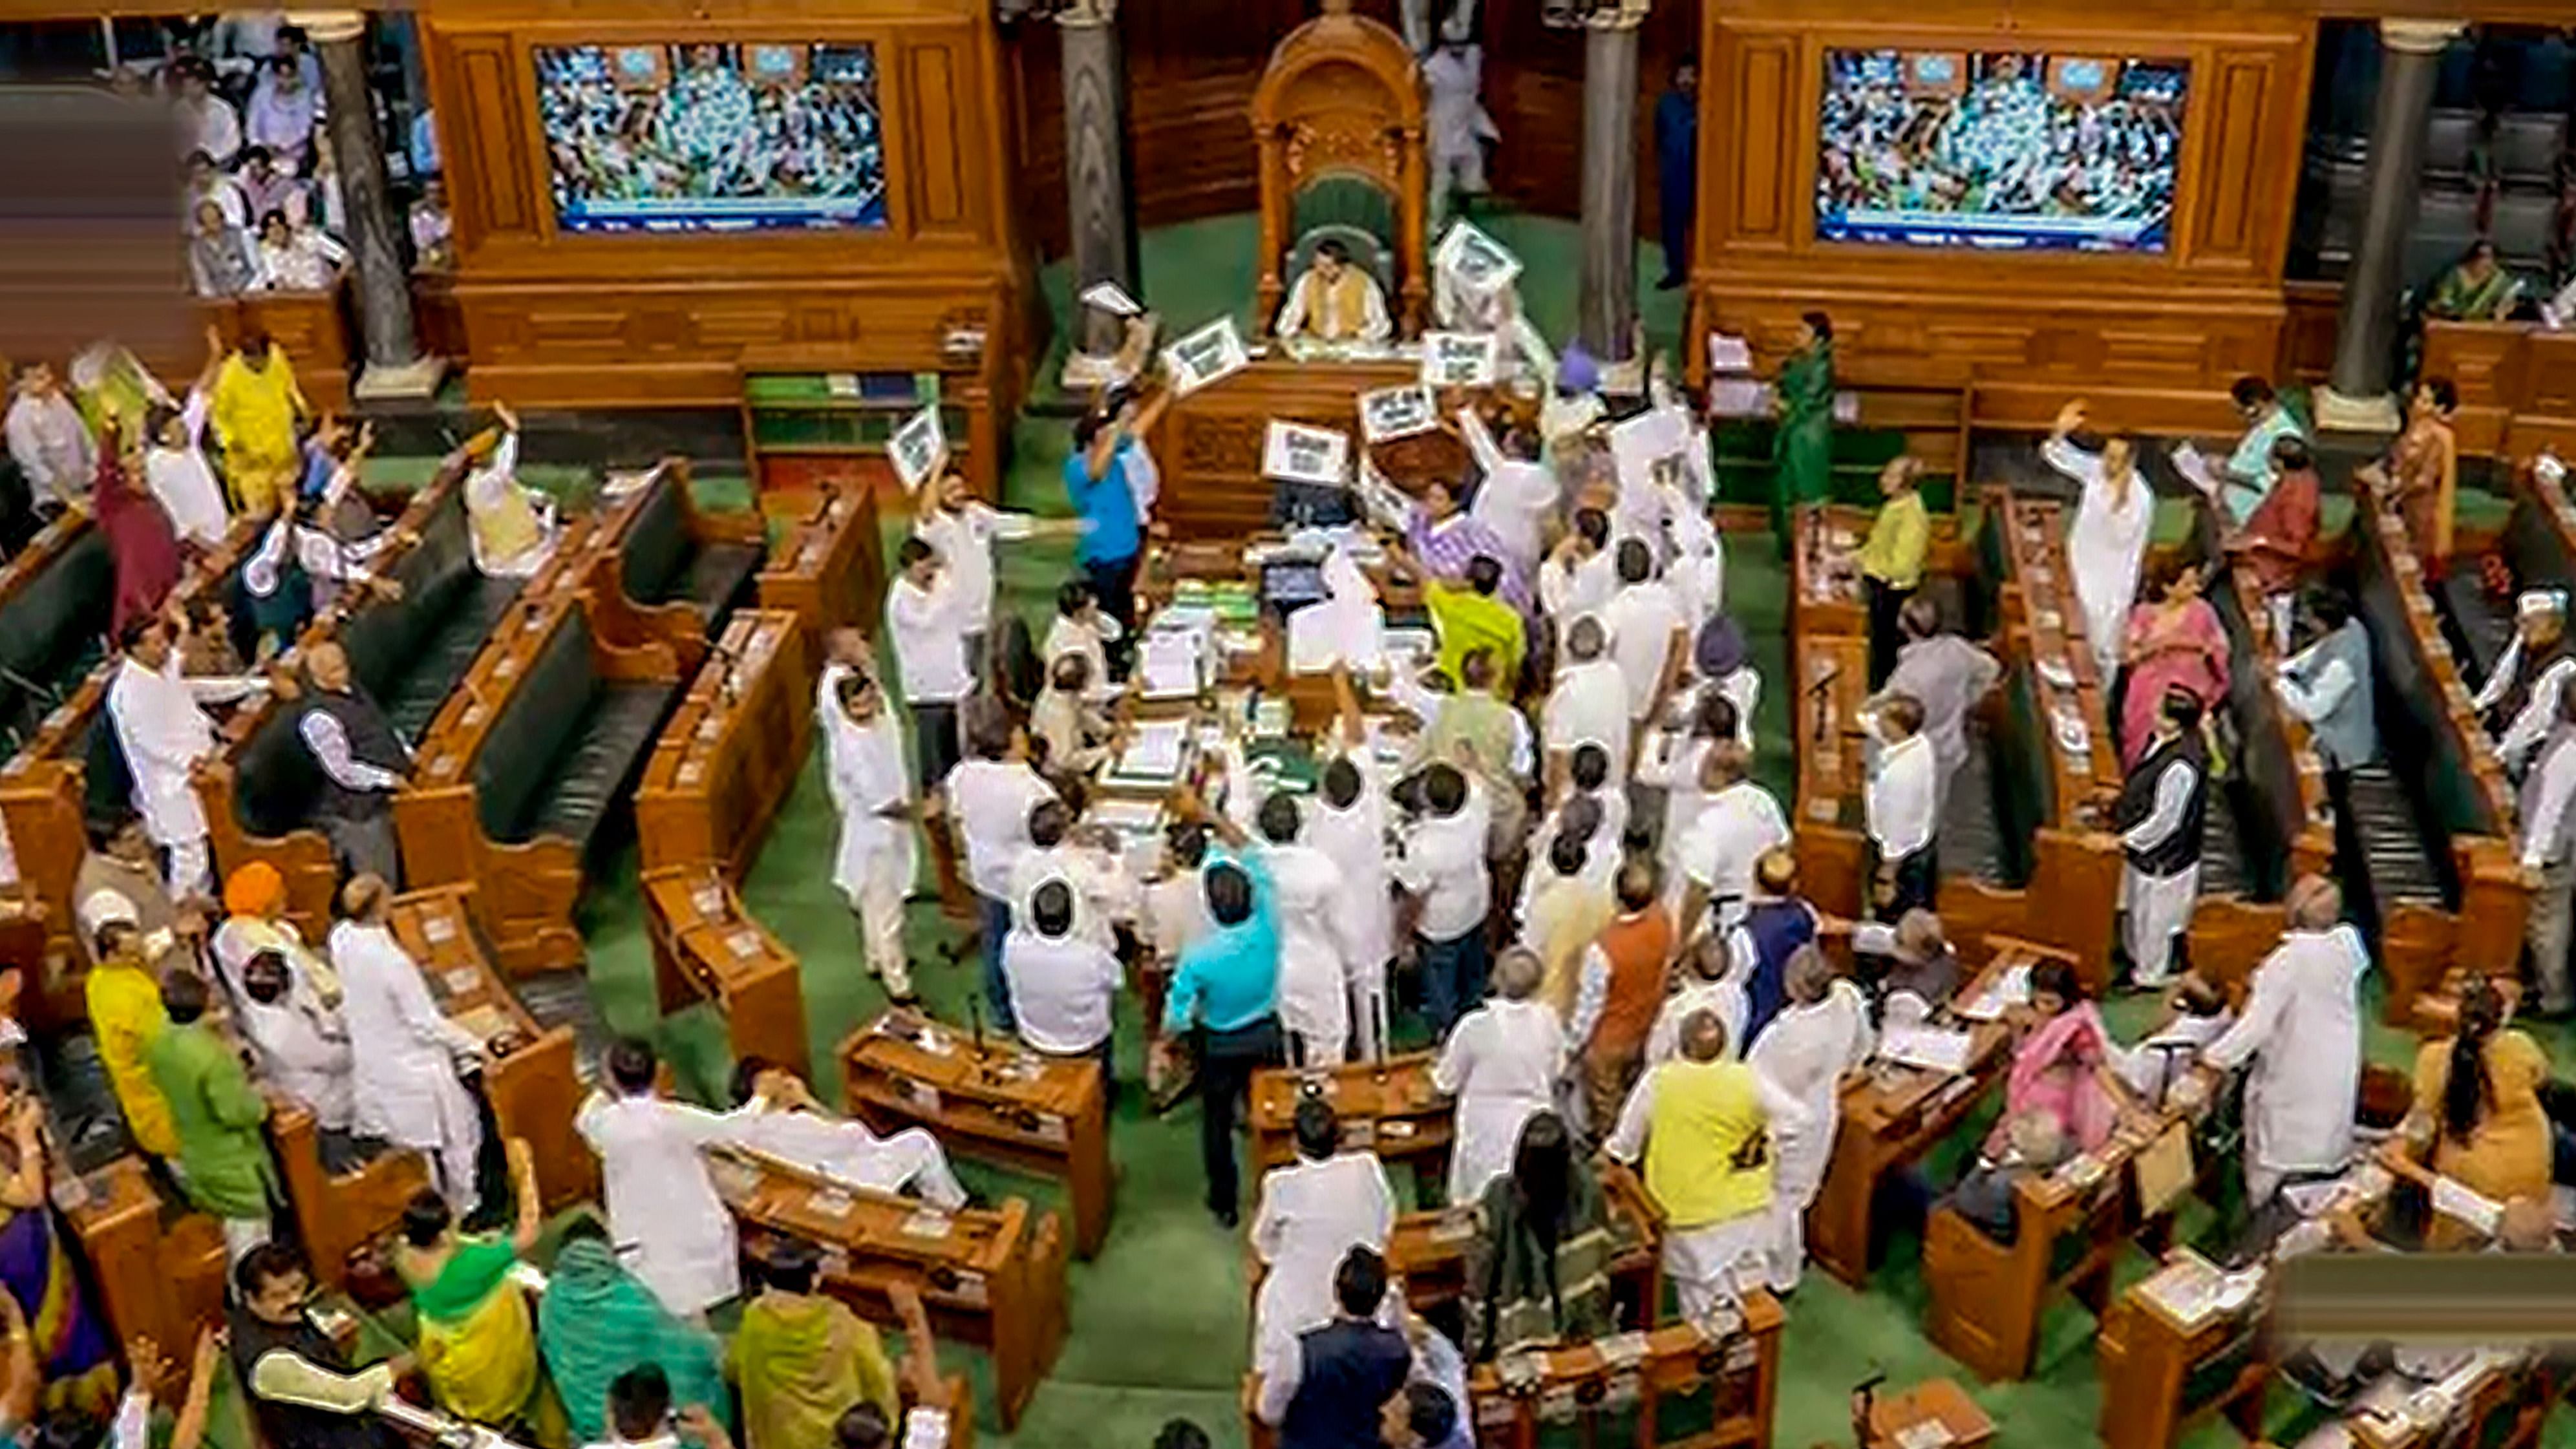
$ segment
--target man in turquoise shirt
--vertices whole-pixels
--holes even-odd
[[[1134,588],[1141,560],[1142,529],[1127,472],[1133,444],[1112,418],[1095,412],[1085,414],[1074,426],[1072,451],[1062,469],[1067,495],[1083,524],[1075,555],[1102,610],[1118,620],[1124,640],[1133,640],[1136,627]]]
[[[1259,863],[1248,858],[1212,858],[1200,875],[1212,929],[1183,949],[1166,1004],[1165,1031],[1176,1034],[1196,1028],[1199,1058],[1198,1085],[1202,1108],[1201,1144],[1209,1210],[1230,1230],[1238,1222],[1238,1185],[1233,1141],[1235,1104],[1258,1067],[1282,1065],[1285,1053],[1275,1010],[1280,944],[1270,885]]]
[[[2282,436],[2304,436],[2304,428],[2298,418],[2267,381],[2250,375],[2239,378],[2231,387],[2231,398],[2249,427],[2223,467],[2218,499],[2232,528],[2241,528],[2268,495],[2276,478],[2272,461],[2272,445]]]

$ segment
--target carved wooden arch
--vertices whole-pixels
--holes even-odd
[[[1257,325],[1266,332],[1291,280],[1282,275],[1296,191],[1312,176],[1332,172],[1364,175],[1384,186],[1396,201],[1394,321],[1403,336],[1419,332],[1428,302],[1425,226],[1425,101],[1416,60],[1397,32],[1379,21],[1351,13],[1349,0],[1325,0],[1325,10],[1284,37],[1275,48],[1252,100],[1251,118],[1260,153],[1261,227]]]

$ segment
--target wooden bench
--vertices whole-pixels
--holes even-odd
[[[2287,922],[2281,902],[2289,885],[2304,875],[2330,872],[2335,851],[2333,821],[2323,770],[2306,726],[2283,707],[2275,682],[2283,655],[2249,571],[2219,569],[2211,574],[2205,595],[2229,636],[2230,664],[2227,710],[2236,727],[2239,753],[2227,778],[2211,783],[2200,888],[2187,933],[2189,961],[2195,972],[2237,993],[2246,985],[2256,964],[2278,944]],[[2216,519],[2204,510],[2199,527],[2200,557],[2218,559]]]
[[[657,738],[635,795],[635,822],[645,870],[713,861],[738,882],[751,867],[779,809],[800,778],[815,728],[813,640],[786,611],[747,610],[734,615]]]
[[[354,1168],[335,1172],[323,1159],[319,1122],[309,1110],[273,1096],[268,1129],[286,1196],[316,1282],[335,1291],[348,1282],[352,1256],[386,1238],[399,1227],[405,1206],[430,1182],[427,1164],[416,1151],[392,1147]]]
[[[845,1110],[882,1134],[917,1125],[932,1131],[949,1151],[1066,1183],[1076,1256],[1092,1259],[1105,1239],[1112,1211],[1114,1179],[1101,1074],[1095,1063],[1040,1056],[999,1041],[977,1041],[906,1011],[881,1016],[844,1039],[836,1052],[843,1066]]]
[[[78,508],[62,512],[0,570],[0,738],[14,753],[33,741],[46,716],[90,668],[113,651],[107,635],[114,592],[114,567],[106,537]]]
[[[1797,780],[1791,825],[1802,893],[1824,910],[1850,919],[1869,913],[1870,854],[1862,798],[1866,761],[1860,708],[1869,695],[1867,619],[1855,582],[1835,575],[1825,565],[1826,546],[1858,526],[1854,512],[1811,506],[1798,510],[1796,536],[1807,544],[1792,550],[1789,648]]]
[[[601,635],[623,647],[658,641],[677,651],[684,667],[693,670],[733,609],[751,599],[754,582],[766,559],[767,523],[758,512],[711,513],[700,510],[694,499],[687,460],[672,456],[654,468],[638,486],[608,504],[601,522],[602,535],[614,545],[595,554],[580,586],[592,596]]]
[[[72,1229],[66,1247],[85,1258],[100,1310],[118,1344],[146,1336],[175,1358],[179,1345],[193,1345],[199,1326],[222,1321],[228,1288],[228,1251],[220,1223],[209,1215],[167,1203],[149,1180],[140,1158],[124,1154],[79,1178],[78,1199],[65,1205],[63,1217]]]
[[[823,1288],[871,1320],[899,1324],[886,1292],[894,1283],[908,1283],[918,1292],[939,1334],[979,1345],[989,1350],[1002,1429],[1014,1428],[1040,1380],[1050,1371],[1065,1334],[1064,1281],[1066,1246],[1056,1215],[1034,1213],[1023,1199],[1009,1198],[995,1208],[942,1212],[914,1200],[871,1190],[766,1154],[719,1148],[710,1154],[719,1190],[740,1221],[757,1231],[808,1241],[823,1250]]]
[[[1427,1051],[1390,1056],[1380,1063],[1355,1062],[1320,1071],[1268,1067],[1255,1072],[1249,1095],[1254,1163],[1263,1170],[1295,1161],[1294,1115],[1297,1102],[1310,1087],[1320,1092],[1339,1117],[1343,1149],[1373,1150],[1381,1158],[1411,1162],[1426,1181],[1439,1180],[1445,1172],[1454,1133],[1454,1103],[1432,1084],[1433,1053]]]
[[[2515,594],[2525,588],[2564,588],[2576,577],[2576,527],[2563,512],[2564,494],[2557,488],[2533,478],[2525,468],[2513,483],[2506,521],[2491,535],[2458,534],[2443,579],[2427,582],[2427,591],[2435,605],[2466,682],[2479,686],[2492,674],[2515,633]],[[2489,553],[2501,558],[2512,576],[2513,588],[2499,599],[2487,595],[2482,562]]]
[[[414,780],[397,795],[393,811],[411,886],[473,882],[478,908],[502,966],[514,974],[575,965],[585,959],[582,938],[572,918],[595,854],[615,839],[629,788],[679,690],[679,665],[667,644],[620,647],[593,633],[587,599],[561,598],[520,605],[487,646],[418,749]]]
[[[1964,1070],[1951,1074],[1881,1060],[1847,1077],[1840,1091],[1837,1134],[1824,1178],[1806,1214],[1805,1235],[1808,1255],[1818,1267],[1857,1290],[1869,1282],[1873,1207],[1882,1183],[1946,1139],[1978,1108],[2006,1070],[2010,1032],[1999,1022],[1972,1023],[1953,1018],[1949,1025],[1970,1031],[1971,1045]],[[2008,938],[1983,938],[1977,943],[1988,959],[1954,997],[1956,1003],[1973,1002],[2010,971],[2052,960],[2073,964],[2067,954]]]
[[[810,639],[819,641],[833,629],[853,625],[876,633],[887,578],[874,486],[864,477],[831,483],[806,513],[797,519],[775,545],[754,583],[760,608],[791,611]]]
[[[451,885],[406,893],[392,902],[390,926],[400,944],[416,959],[443,1013],[484,1041],[494,1057],[483,1069],[482,1089],[501,1137],[529,1142],[543,1204],[551,1212],[596,1196],[599,1184],[598,1159],[575,1129],[575,1116],[587,1092],[574,1031],[568,1026],[545,1027],[529,1011],[498,968],[472,911],[469,886]]]
[[[2513,795],[2500,762],[2474,710],[2398,515],[2363,494],[2354,528],[2354,594],[2372,645],[2381,762],[2352,773],[2348,813],[2364,859],[2338,862],[2354,909],[2375,912],[2388,987],[2384,1002],[2387,1022],[2403,1026],[2411,1020],[2412,1000],[2455,964],[2498,976],[2516,974],[2529,901],[2515,846]]]
[[[645,872],[641,880],[661,1011],[667,1014],[704,1000],[714,1002],[724,1015],[734,1057],[759,1056],[789,1068],[811,1081],[809,1047],[798,957],[745,910],[737,893],[713,863],[659,868]]]

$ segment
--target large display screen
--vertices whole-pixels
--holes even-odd
[[[565,231],[593,233],[876,228],[887,224],[885,162],[876,63],[871,45],[744,42],[537,47],[533,57],[558,225]]]
[[[1822,240],[1937,247],[2161,253],[2170,241],[2189,67],[2186,61],[2008,52],[1836,50],[1826,52],[1817,180],[1817,236]]]

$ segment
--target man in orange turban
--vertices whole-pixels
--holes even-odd
[[[215,933],[211,945],[226,982],[237,997],[245,990],[244,971],[252,958],[271,951],[285,958],[293,974],[290,990],[306,991],[323,1004],[336,1005],[342,993],[337,974],[321,954],[308,949],[287,913],[288,895],[281,872],[265,861],[254,861],[235,869],[225,882],[223,896],[227,917]]]

